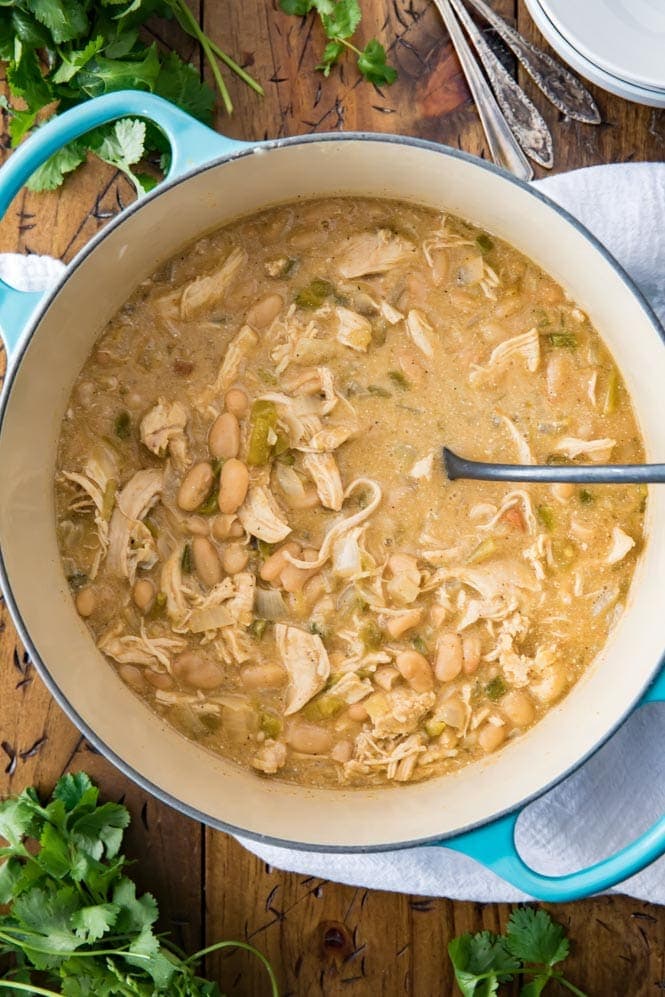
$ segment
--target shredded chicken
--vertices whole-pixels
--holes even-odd
[[[318,557],[315,561],[309,562],[296,558],[289,553],[285,554],[286,559],[297,567],[313,570],[322,567],[331,555],[334,545],[341,535],[356,527],[370,517],[381,501],[382,493],[378,483],[368,478],[358,478],[353,481],[344,492],[344,499],[348,498],[355,492],[362,488],[368,489],[373,495],[365,506],[356,513],[338,522],[328,530],[321,546]]]
[[[429,358],[433,357],[434,351],[432,343],[433,329],[431,325],[420,311],[412,308],[408,313],[406,320],[406,328],[409,335],[416,346]]]
[[[159,499],[163,485],[163,470],[151,468],[137,471],[117,495],[115,509],[110,522],[108,555],[107,562],[109,571],[118,576],[126,578],[133,585],[138,568],[151,569],[159,558],[153,536],[142,521]]]
[[[508,431],[515,445],[519,463],[529,465],[535,464],[535,459],[530,447],[526,439],[520,432],[514,422],[506,416],[500,416],[501,420]]]
[[[337,463],[332,453],[307,453],[303,459],[303,466],[314,482],[322,505],[326,508],[337,511],[341,509],[343,501],[343,487]]]
[[[606,564],[615,564],[622,560],[630,551],[635,545],[635,540],[627,534],[619,527],[615,526],[612,531],[611,546],[605,560]]]
[[[158,404],[145,415],[140,424],[140,438],[144,446],[153,453],[160,457],[165,457],[168,450],[173,460],[174,466],[182,473],[188,464],[187,453],[187,443],[184,431],[188,420],[187,410],[178,402],[168,402],[164,399],[159,399]]]
[[[249,490],[245,501],[238,511],[238,518],[247,533],[269,543],[276,543],[286,538],[291,531],[290,527],[270,492],[263,486],[252,486]]]
[[[227,290],[235,277],[247,262],[248,257],[244,250],[235,247],[219,269],[208,276],[197,278],[188,285],[183,292],[180,302],[180,314],[183,319],[189,320],[195,317],[205,309],[211,309],[218,305],[223,299]]]
[[[537,329],[534,327],[526,333],[510,338],[497,346],[492,352],[486,366],[472,365],[472,370],[469,378],[471,385],[481,385],[497,373],[503,371],[513,360],[523,359],[529,372],[533,373],[537,371],[540,363],[540,340]]]
[[[337,321],[337,330],[336,337],[339,342],[358,352],[367,352],[372,336],[372,327],[368,319],[347,308],[339,306],[334,309]]]
[[[609,461],[613,449],[616,444],[616,440],[608,438],[589,440],[573,437],[565,437],[558,440],[553,448],[555,453],[562,453],[571,460],[581,456],[588,457],[592,463],[603,463]]]
[[[206,411],[214,401],[222,396],[237,378],[242,362],[246,359],[247,355],[258,342],[258,335],[249,326],[244,325],[227,347],[222,364],[214,384],[207,388],[195,401],[196,407],[201,411]]]
[[[106,447],[96,446],[86,460],[83,469],[83,473],[62,471],[62,477],[76,486],[80,491],[70,503],[69,507],[72,512],[82,512],[93,511],[98,543],[89,573],[91,581],[96,578],[101,562],[107,553],[109,545],[109,524],[114,506],[118,472],[115,456]]]
[[[268,775],[272,775],[285,765],[287,758],[287,750],[285,744],[281,742],[273,740],[267,740],[261,746],[250,762],[252,767]]]
[[[316,634],[309,633],[297,627],[278,623],[274,627],[277,650],[282,662],[288,673],[289,681],[286,692],[286,707],[283,715],[289,716],[297,712],[318,693],[322,690],[330,674],[330,663],[322,639]]]
[[[120,636],[122,632],[122,625],[115,627],[100,638],[97,645],[100,650],[120,663],[134,664],[148,666],[161,665],[163,669],[170,672],[172,654],[184,648],[186,642],[178,638],[156,637],[148,637],[143,624],[141,628],[141,636],[127,635]]]
[[[371,274],[383,273],[415,258],[416,248],[413,243],[385,229],[372,232],[363,232],[349,238],[346,242],[344,251],[337,261],[337,270],[342,277],[349,279]]]

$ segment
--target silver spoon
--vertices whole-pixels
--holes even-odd
[[[444,22],[456,51],[483,126],[493,160],[497,164],[523,180],[533,179],[533,171],[512,133],[478,65],[475,60],[448,0],[433,0]]]
[[[461,0],[450,0],[476,51],[483,65],[499,105],[510,128],[526,155],[544,168],[549,169],[553,168],[553,145],[551,133],[544,119],[526,94],[508,72],[486,42],[482,34],[468,13]]]
[[[594,99],[578,78],[545,52],[529,42],[501,17],[483,0],[467,0],[492,27],[514,53],[524,68],[551,103],[567,116],[589,124],[600,124],[601,117]]]
[[[477,480],[542,483],[616,484],[651,483],[665,483],[665,464],[603,465],[528,465],[493,463],[469,460],[458,455],[448,448],[443,447],[443,461],[446,474],[450,480],[466,479]]]

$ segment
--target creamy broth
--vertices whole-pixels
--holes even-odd
[[[338,199],[277,207],[203,238],[142,284],[105,329],[76,381],[61,432],[56,480],[58,532],[65,573],[92,638],[125,683],[188,737],[264,775],[301,783],[334,786],[408,782],[449,772],[519,737],[568,691],[601,649],[623,609],[642,540],[646,491],[639,486],[523,486],[446,480],[439,455],[444,444],[471,458],[524,463],[640,462],[645,457],[629,396],[610,355],[586,316],[555,282],[513,248],[468,223],[411,205],[366,199]]]

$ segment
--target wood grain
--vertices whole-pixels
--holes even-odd
[[[338,885],[267,868],[228,836],[201,827],[143,793],[89,747],[48,694],[22,650],[5,608],[0,606],[0,742],[4,743],[0,794],[15,792],[32,783],[47,791],[62,771],[84,769],[98,780],[107,798],[124,799],[135,816],[126,842],[140,883],[160,897],[163,927],[191,950],[220,938],[250,939],[269,956],[278,974],[283,994],[370,997],[453,995],[455,988],[446,953],[447,940],[465,931],[502,929],[511,908],[507,905],[484,905],[405,896]],[[266,95],[262,101],[233,78],[229,85],[237,111],[232,119],[219,112],[215,126],[224,133],[246,139],[344,129],[400,132],[439,141],[486,156],[484,138],[457,62],[431,5],[423,0],[364,0],[363,36],[384,38],[401,75],[396,85],[382,91],[359,82],[352,64],[346,62],[326,80],[314,70],[323,42],[318,26],[282,15],[275,0],[210,1],[193,5],[207,31],[265,83]],[[645,997],[665,990],[665,909],[618,896],[549,907],[566,926],[574,940],[568,975],[593,997]],[[51,195],[20,194],[0,226],[0,251],[51,253],[67,261],[133,196],[127,182],[102,164],[92,162]],[[636,106],[594,89],[604,120],[598,129],[564,120],[520,74],[520,80],[550,124],[555,139],[557,171],[596,163],[665,158],[665,112]],[[266,978],[259,964],[241,952],[209,960],[208,969],[229,993],[258,997],[267,994]],[[544,44],[521,3],[503,0],[494,6],[538,44]],[[170,25],[156,25],[155,36],[198,62],[198,52]]]

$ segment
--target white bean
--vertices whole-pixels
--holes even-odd
[[[223,680],[224,674],[220,665],[196,651],[185,651],[175,658],[172,666],[174,675],[186,684],[202,690],[211,690],[219,686]]]
[[[500,707],[502,711],[513,724],[519,727],[526,727],[530,725],[535,717],[535,709],[532,700],[526,691],[520,690],[514,690],[506,694],[501,700]]]
[[[279,663],[265,663],[263,664],[249,665],[244,667],[241,672],[241,681],[246,688],[255,689],[273,688],[282,686],[286,682],[287,674],[284,668]]]
[[[455,633],[449,633],[441,636],[438,641],[437,646],[435,664],[435,673],[437,680],[444,682],[451,681],[459,675],[463,666],[463,648],[460,636]]]
[[[148,578],[141,578],[136,580],[132,591],[133,599],[137,607],[143,614],[147,613],[151,610],[155,600],[155,586]]]
[[[269,293],[254,304],[247,313],[246,318],[246,323],[255,330],[259,330],[265,327],[276,318],[283,306],[283,298],[278,293]]]
[[[220,511],[225,514],[235,513],[245,500],[249,484],[249,472],[247,466],[241,461],[236,458],[231,458],[224,463],[221,470],[218,502]]]
[[[181,483],[178,491],[177,500],[178,505],[183,511],[192,512],[207,498],[213,485],[214,475],[211,465],[207,462],[198,462],[186,474]]]
[[[195,536],[192,542],[192,556],[195,569],[199,578],[204,585],[212,587],[220,582],[222,578],[222,566],[216,548],[207,537]]]
[[[226,393],[225,400],[225,406],[227,411],[235,415],[237,419],[241,419],[245,417],[249,410],[249,401],[246,392],[239,388],[232,388]]]
[[[210,430],[208,438],[208,446],[212,456],[219,459],[227,459],[237,457],[240,447],[240,428],[237,417],[232,412],[224,412],[215,419]]]
[[[249,558],[249,552],[247,548],[238,544],[230,544],[224,548],[221,558],[223,570],[230,575],[236,574],[244,570],[247,565]]]
[[[81,617],[86,618],[90,616],[94,613],[96,606],[96,597],[93,589],[88,587],[84,587],[77,593],[75,601],[76,609]]]
[[[477,634],[467,634],[462,641],[463,665],[463,670],[466,675],[474,674],[480,664],[482,645],[480,636]]]
[[[296,751],[307,754],[324,754],[330,751],[333,744],[333,737],[331,732],[322,727],[312,724],[301,723],[291,725],[287,731],[286,736],[287,743]]]
[[[287,552],[298,558],[301,551],[300,545],[294,541],[289,541],[273,552],[265,561],[261,567],[259,573],[261,579],[265,581],[272,582],[276,581],[287,564],[289,563],[285,556]]]
[[[420,693],[431,691],[434,683],[434,678],[430,664],[424,656],[415,650],[407,650],[398,654],[395,661],[396,666],[402,676],[415,692]]]
[[[505,739],[506,733],[505,726],[498,726],[488,722],[481,727],[478,733],[478,742],[480,746],[485,752],[489,753],[494,751],[502,744]]]

